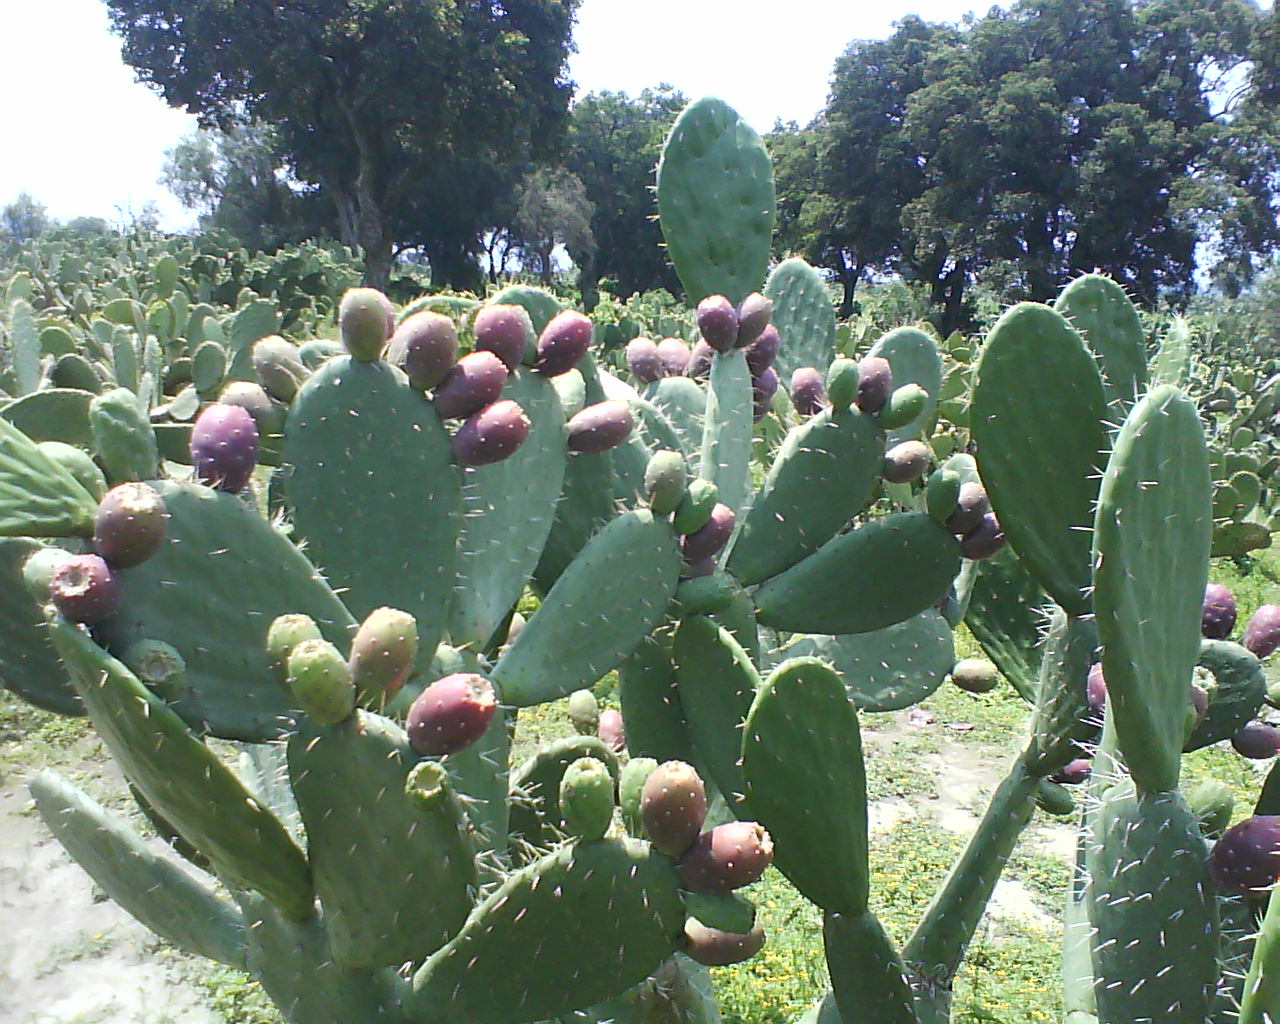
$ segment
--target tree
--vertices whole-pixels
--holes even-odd
[[[368,284],[385,287],[402,229],[393,214],[427,167],[456,158],[476,158],[500,164],[520,163],[553,148],[562,134],[571,86],[564,74],[578,0],[269,0],[107,0],[113,27],[124,41],[124,59],[170,103],[197,115],[204,126],[225,125],[242,113],[276,128],[297,179],[319,184],[336,207],[341,241],[364,249]]]
[[[588,201],[582,181],[563,168],[539,168],[527,175],[521,185],[519,205],[514,221],[516,234],[527,250],[536,256],[543,285],[549,288],[552,282],[553,252],[557,245],[562,245],[578,267],[591,264],[597,248],[591,229],[592,204]]]
[[[24,190],[0,211],[0,240],[7,251],[14,252],[49,231],[53,224],[46,207]]]

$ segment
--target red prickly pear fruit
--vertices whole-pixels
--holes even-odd
[[[973,481],[968,481],[961,484],[956,508],[945,521],[944,525],[955,535],[962,536],[969,533],[981,524],[983,516],[990,511],[990,503],[986,492],[981,484]]]
[[[1086,781],[1091,775],[1091,761],[1086,758],[1078,758],[1071,761],[1056,772],[1049,776],[1050,781],[1063,785],[1079,785]]]
[[[757,954],[763,946],[766,938],[762,925],[758,920],[749,932],[742,934],[731,933],[708,927],[695,919],[688,918],[685,925],[684,952],[696,962],[706,966],[727,966],[743,962]]]
[[[190,442],[190,452],[197,477],[201,482],[215,489],[235,493],[242,491],[252,478],[259,451],[259,433],[250,412],[238,406],[214,404],[207,407],[198,417],[193,427]]]
[[[1231,745],[1241,756],[1255,760],[1264,760],[1275,756],[1280,750],[1280,729],[1267,723],[1254,721],[1246,724],[1231,738]]]
[[[481,738],[487,730],[497,709],[497,699],[491,683],[482,676],[472,673],[458,673],[443,677],[426,687],[410,707],[406,722],[406,730],[411,747],[422,756],[437,756],[455,753],[468,747]]]
[[[772,366],[779,350],[780,344],[780,338],[777,329],[770,323],[753,342],[747,346],[744,353],[750,373],[754,376],[758,376]]]
[[[757,340],[766,327],[770,325],[773,308],[773,302],[760,293],[751,293],[739,305],[737,311],[738,326],[735,347],[745,348]]]
[[[343,721],[350,716],[355,706],[356,690],[348,664],[334,645],[324,640],[306,639],[294,646],[287,659],[287,685],[298,706],[319,724],[333,725]]]
[[[586,453],[597,453],[606,451],[620,444],[630,436],[634,427],[634,418],[627,400],[616,399],[603,401],[586,407],[570,419],[566,425],[567,446],[572,451]]]
[[[547,377],[555,377],[567,372],[575,367],[589,349],[592,339],[592,323],[584,314],[566,309],[549,322],[538,339],[533,369]]]
[[[418,651],[419,638],[415,618],[408,613],[388,606],[372,611],[359,627],[352,641],[348,661],[361,704],[366,706],[381,707],[397,693],[412,670]]]
[[[385,295],[376,289],[363,287],[347,290],[340,302],[338,317],[339,330],[343,344],[354,359],[366,362],[377,360],[395,328],[394,309]]]
[[[691,365],[692,356],[689,348],[682,340],[675,338],[665,338],[657,344],[657,351],[665,376],[679,376],[684,375]]]
[[[717,827],[701,834],[677,862],[677,870],[686,888],[697,892],[726,893],[753,883],[759,879],[773,860],[773,844],[768,832],[756,822],[734,821]]]
[[[690,565],[715,556],[723,547],[732,533],[736,518],[733,510],[723,503],[716,503],[706,524],[697,530],[681,538],[681,551],[685,562]]]
[[[1209,856],[1210,874],[1221,892],[1230,895],[1258,894],[1270,889],[1280,878],[1280,815],[1254,815],[1228,829],[1214,845]]]
[[[1089,710],[1094,717],[1101,718],[1105,711],[1107,696],[1107,690],[1102,663],[1098,662],[1092,665],[1089,671],[1086,684],[1086,697]]]
[[[695,343],[683,373],[692,378],[699,379],[705,378],[709,375],[715,353],[714,349],[704,341],[700,339]]]
[[[799,415],[807,417],[815,415],[823,410],[826,398],[826,389],[822,374],[814,367],[800,367],[793,372],[790,383],[790,393],[793,405]]]
[[[1236,602],[1231,590],[1222,584],[1208,583],[1205,590],[1202,612],[1202,635],[1207,638],[1223,640],[1229,637],[1234,628],[1237,616]]]
[[[503,400],[483,408],[468,418],[455,434],[452,441],[452,448],[456,461],[463,466],[480,466],[495,463],[512,455],[527,439],[530,429],[530,421],[519,404],[511,400]]]
[[[270,335],[257,341],[252,348],[252,361],[256,378],[261,387],[273,398],[285,403],[291,402],[299,387],[310,376],[310,371],[302,361],[297,348],[279,335]]]
[[[59,564],[51,576],[49,586],[50,598],[61,615],[73,622],[92,624],[105,620],[118,610],[121,598],[121,588],[118,578],[104,559],[97,554],[74,555]]]
[[[459,360],[448,372],[435,391],[433,401],[436,412],[443,419],[466,418],[498,400],[509,375],[507,368],[497,356],[490,352],[473,352]]]
[[[1241,644],[1260,660],[1271,655],[1280,645],[1280,606],[1272,604],[1264,604],[1255,611],[1247,622]]]
[[[527,349],[535,342],[533,326],[527,310],[518,305],[500,304],[482,307],[477,313],[473,325],[476,350],[493,352],[513,373],[521,365]]]
[[[986,512],[978,526],[961,538],[961,550],[963,557],[973,560],[981,560],[993,555],[1006,545],[1006,538],[994,513]]]
[[[164,500],[156,490],[143,483],[126,483],[109,490],[99,504],[95,517],[94,544],[96,552],[114,568],[127,568],[141,564],[155,553],[163,542],[167,529],[168,514]]]
[[[732,350],[737,343],[739,323],[737,311],[727,298],[721,295],[711,295],[703,299],[698,305],[696,313],[696,320],[701,337],[715,350],[723,353]]]
[[[601,711],[597,723],[597,737],[611,749],[617,752],[624,751],[626,744],[624,723],[621,713],[615,709],[606,709]]]
[[[980,658],[967,658],[959,661],[952,667],[951,678],[953,684],[969,693],[982,694],[990,692],[998,686],[1000,679],[996,666],[988,660]]]
[[[882,466],[882,476],[887,482],[903,484],[919,479],[927,468],[932,455],[931,449],[921,441],[909,440],[897,444],[886,452]]]
[[[659,355],[657,345],[648,337],[637,337],[627,344],[626,357],[629,370],[636,379],[643,383],[651,383],[663,376],[663,365]]]
[[[423,311],[409,316],[393,334],[387,350],[387,360],[405,372],[413,388],[424,391],[438,387],[448,376],[457,361],[457,333],[453,320],[437,312]]]
[[[701,834],[708,807],[705,785],[693,766],[681,761],[668,761],[656,767],[645,781],[640,798],[640,816],[644,831],[654,847],[662,853],[674,858],[680,857],[695,843]]]
[[[871,414],[878,412],[884,407],[893,391],[893,378],[891,365],[885,358],[874,356],[867,356],[858,362],[858,381],[855,402],[860,411]]]

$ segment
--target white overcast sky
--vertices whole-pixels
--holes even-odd
[[[160,204],[167,227],[180,228],[193,219],[158,182],[166,152],[193,126],[193,120],[138,84],[119,57],[119,41],[110,34],[103,0],[0,0],[0,94],[7,99],[0,153],[0,205],[25,190],[61,219],[91,214],[114,220],[154,199]],[[989,0],[889,0],[875,5],[841,0],[789,0],[781,17],[777,6],[752,9],[738,0],[582,0],[570,73],[582,92],[605,89],[635,92],[665,81],[692,97],[716,94],[731,104],[760,132],[768,131],[777,119],[805,122],[823,106],[833,61],[852,39],[884,37],[899,18],[912,12],[930,20],[957,21],[968,11],[987,11]]]

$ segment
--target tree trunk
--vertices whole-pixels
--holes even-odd
[[[836,275],[842,286],[843,291],[839,311],[839,319],[848,320],[852,315],[856,288],[866,264],[860,260],[851,269],[842,251],[839,256],[839,267]]]

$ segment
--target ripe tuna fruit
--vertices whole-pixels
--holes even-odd
[[[474,352],[459,360],[441,381],[434,394],[433,405],[440,418],[466,418],[499,399],[508,377],[508,369],[497,356],[490,352]]]
[[[909,440],[897,444],[886,452],[882,466],[882,477],[890,483],[908,483],[921,477],[928,466],[932,454],[930,448],[919,440]]]
[[[606,709],[600,713],[597,723],[597,737],[604,743],[616,752],[624,751],[626,744],[624,723],[621,713],[615,709]]]
[[[1241,644],[1258,658],[1263,659],[1271,655],[1280,645],[1280,605],[1266,604],[1259,607],[1250,618],[1246,626]]]
[[[682,340],[675,338],[665,338],[657,344],[657,352],[662,365],[664,376],[679,376],[684,375],[690,366],[692,356],[689,348]]]
[[[473,325],[476,350],[492,352],[513,372],[520,366],[528,346],[534,342],[534,333],[532,323],[526,310],[518,305],[497,304],[483,307],[477,312]]]
[[[1105,711],[1107,692],[1102,663],[1098,662],[1091,667],[1087,678],[1086,693],[1089,710],[1095,717],[1101,718]]]
[[[822,374],[814,367],[800,367],[793,372],[790,384],[791,399],[798,414],[805,417],[815,415],[825,406],[826,390]]]
[[[435,388],[445,380],[457,361],[457,335],[455,326],[447,316],[431,311],[423,311],[407,317],[392,336],[387,352],[387,359],[405,372],[414,388],[423,391]]]
[[[732,303],[722,295],[713,295],[705,298],[697,305],[696,320],[701,337],[715,350],[723,353],[733,349],[738,340],[738,314]]]
[[[740,348],[750,346],[771,322],[773,302],[760,293],[752,293],[743,300],[737,309],[738,327],[736,345]]]
[[[411,705],[406,722],[406,732],[413,750],[424,756],[437,756],[455,753],[466,748],[481,738],[489,727],[497,708],[496,696],[491,683],[482,676],[472,673],[457,673],[437,680],[424,689]]]
[[[990,503],[985,490],[980,483],[969,481],[961,484],[956,510],[945,520],[945,526],[954,534],[961,536],[968,533],[980,525],[985,514],[990,511]]]
[[[759,823],[736,821],[721,825],[702,834],[677,862],[677,870],[686,888],[697,892],[726,893],[753,883],[759,879],[773,860],[773,843],[769,834]]]
[[[694,961],[707,966],[727,966],[743,962],[758,953],[763,946],[766,936],[762,926],[758,920],[749,933],[735,934],[708,927],[693,918],[688,918],[686,922],[684,952]]]
[[[1234,628],[1237,616],[1236,603],[1232,592],[1222,584],[1210,583],[1206,586],[1202,612],[1202,636],[1212,639],[1227,639]]]
[[[468,418],[455,434],[452,441],[452,450],[458,463],[465,466],[482,466],[500,461],[512,455],[527,439],[530,428],[530,421],[519,404],[511,400],[503,400],[488,406]]]
[[[658,353],[657,345],[648,337],[637,337],[627,344],[626,355],[629,370],[636,379],[643,383],[651,383],[659,379],[663,374],[663,365]]]
[[[100,622],[114,614],[119,609],[121,590],[118,579],[104,559],[97,555],[76,555],[65,560],[53,571],[49,586],[50,598],[59,612],[70,621],[89,624]]]
[[[587,453],[597,453],[606,451],[620,444],[630,436],[634,427],[634,418],[629,405],[625,400],[607,400],[586,407],[570,419],[566,425],[566,439],[568,448],[573,451]]]
[[[714,556],[722,549],[732,533],[735,523],[735,515],[731,508],[722,503],[716,503],[706,524],[697,530],[681,538],[681,552],[686,564],[693,564]]]
[[[980,524],[961,538],[961,550],[963,557],[973,560],[980,560],[992,556],[1006,544],[1006,538],[994,513],[988,512],[983,515]]]
[[[640,814],[644,831],[656,849],[670,857],[678,857],[690,848],[700,835],[708,806],[704,783],[692,766],[680,761],[668,761],[655,768],[645,781],[640,798]]]
[[[584,314],[566,309],[549,322],[538,339],[533,369],[547,377],[558,376],[574,368],[586,353],[592,341],[592,323]]]
[[[190,452],[197,477],[202,483],[219,490],[236,493],[244,489],[252,477],[259,451],[259,435],[252,416],[243,407],[217,404],[212,404],[203,411],[194,424],[190,441]]]
[[[348,662],[361,703],[380,705],[396,694],[411,671],[417,654],[419,638],[415,619],[411,614],[393,608],[384,607],[373,610],[363,621],[352,640]]]
[[[1222,893],[1232,895],[1263,892],[1280,880],[1280,816],[1268,815],[1255,815],[1228,829],[1214,845],[1209,858],[1210,873]]]
[[[1246,724],[1231,738],[1231,745],[1241,756],[1256,760],[1264,760],[1275,756],[1280,750],[1280,730],[1269,724],[1255,721]]]
[[[704,341],[700,339],[694,346],[689,358],[686,363],[686,368],[680,372],[696,379],[702,379],[709,375],[715,353],[714,349]]]
[[[136,566],[152,556],[163,542],[167,528],[168,514],[164,500],[156,490],[142,483],[126,483],[109,490],[99,504],[95,517],[94,544],[96,552],[116,569]]]
[[[776,328],[770,323],[761,333],[745,350],[745,356],[748,367],[752,376],[758,376],[772,366],[779,350],[780,344],[780,337]]]
[[[998,686],[1000,677],[995,665],[986,659],[978,658],[967,658],[959,661],[953,666],[951,677],[953,684],[965,691],[977,694],[990,692]]]
[[[857,392],[855,402],[861,412],[868,413],[878,413],[886,404],[893,390],[893,379],[891,366],[887,360],[881,357],[867,356],[858,362],[858,377]]]
[[[1077,785],[1087,781],[1091,773],[1091,761],[1086,758],[1078,758],[1073,760],[1053,774],[1049,776],[1050,781],[1064,785]]]

